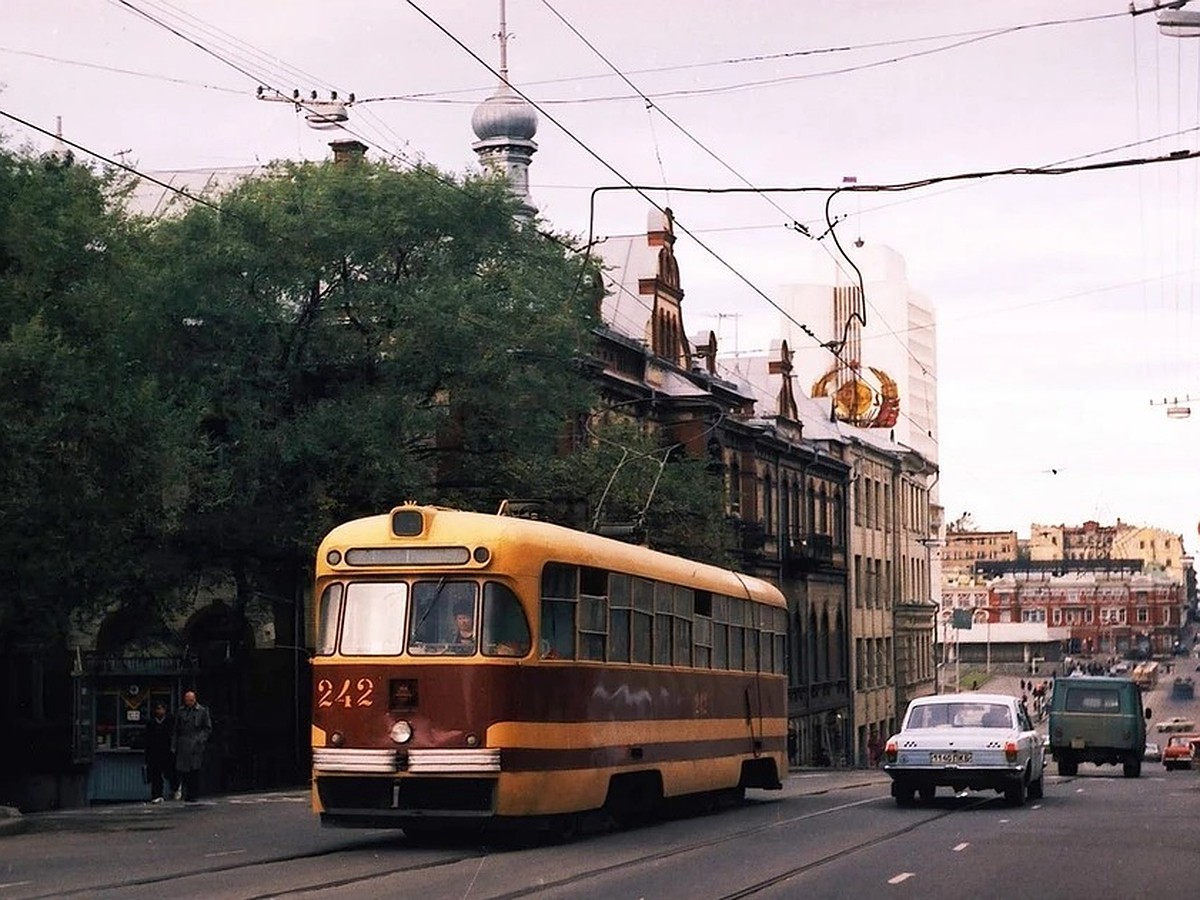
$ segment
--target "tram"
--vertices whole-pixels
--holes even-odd
[[[517,823],[559,829],[594,811],[620,820],[649,812],[673,798],[741,798],[746,788],[779,789],[786,764],[786,600],[767,582],[721,568],[541,521],[406,503],[386,513],[341,524],[324,537],[316,559],[312,729],[312,801],[324,825],[421,829]]]

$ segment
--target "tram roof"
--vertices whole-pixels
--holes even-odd
[[[425,520],[425,530],[419,541],[433,545],[483,545],[496,552],[505,546],[520,545],[539,552],[529,557],[529,569],[523,574],[539,574],[542,561],[556,561],[599,568],[681,584],[723,595],[748,598],[774,606],[786,606],[786,598],[774,584],[750,575],[545,521],[430,506],[403,506],[396,509],[420,510]],[[399,540],[391,532],[391,513],[351,520],[336,527],[323,539],[319,553],[323,556],[327,549],[386,545]]]

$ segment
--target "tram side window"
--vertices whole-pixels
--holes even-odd
[[[608,617],[608,574],[606,570],[584,567],[581,571],[579,609],[579,659],[604,661],[607,641]]]
[[[693,663],[696,668],[711,668],[713,661],[712,643],[713,639],[713,625],[712,620],[698,616],[694,623],[693,637],[694,641]]]
[[[489,581],[484,587],[482,635],[482,648],[485,656],[523,657],[528,654],[531,644],[529,625],[519,599],[506,585]]]
[[[648,664],[652,663],[652,628],[654,612],[654,583],[648,579],[637,578],[633,579],[633,607],[631,632],[632,638],[632,659],[633,663]]]
[[[542,576],[540,637],[541,641],[541,657],[551,659],[575,659],[576,609],[578,594],[578,567],[555,563],[549,563],[544,567]]]
[[[745,670],[745,635],[744,622],[745,602],[731,598],[729,606],[729,617],[730,621],[729,636],[729,669],[734,670]]]
[[[675,586],[674,591],[673,652],[673,664],[680,666],[692,666],[692,658],[694,595],[691,589]]]
[[[775,672],[773,658],[773,636],[771,632],[763,630],[758,632],[758,640],[760,671],[767,672]]]
[[[672,586],[656,582],[655,587],[653,645],[653,662],[657,665],[670,665],[672,661],[672,624],[674,603]]]
[[[323,592],[319,602],[316,650],[317,655],[333,655],[336,650],[338,625],[341,613],[344,591],[344,586],[340,583],[334,583],[327,586]]]
[[[695,607],[695,618],[693,628],[694,653],[693,660],[694,666],[698,668],[711,668],[712,663],[713,624],[711,619],[712,611],[712,598],[710,593],[706,591],[696,591],[694,595]]]
[[[607,656],[610,662],[629,662],[631,658],[631,647],[630,636],[632,603],[630,577],[623,574],[609,573],[609,615]]]
[[[408,604],[408,584],[401,582],[353,582],[347,586],[341,638],[341,652],[345,655],[397,655],[402,652],[404,644],[404,625]]]
[[[785,610],[777,609],[775,613],[775,673],[784,675],[787,671],[787,662],[786,655],[788,643],[787,639],[788,615]]]
[[[713,610],[713,626],[712,665],[714,669],[724,670],[729,668],[728,647],[729,632],[728,619],[728,612],[729,598],[720,596],[714,599]]]

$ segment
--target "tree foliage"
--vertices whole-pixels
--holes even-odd
[[[653,546],[695,558],[720,560],[726,546],[720,481],[651,428],[630,423],[593,425],[574,452],[563,456],[569,426],[598,404],[586,367],[595,321],[594,274],[557,240],[514,218],[517,205],[502,181],[454,178],[430,170],[400,172],[379,164],[285,164],[176,215],[145,221],[123,211],[119,183],[84,166],[0,149],[0,482],[0,561],[8,585],[0,625],[65,635],[71,612],[111,607],[153,612],[203,579],[237,584],[237,602],[267,595],[287,611],[306,583],[313,549],[323,533],[341,520],[384,510],[409,498],[493,512],[504,497],[543,497],[573,505],[580,528],[602,521],[637,521]]]
[[[174,485],[188,467],[185,415],[164,397],[154,376],[130,356],[123,329],[135,302],[136,254],[142,235],[106,203],[107,180],[69,161],[0,151],[0,384],[0,522],[0,559],[7,587],[0,618],[30,637],[63,634],[71,612],[115,595],[143,599],[154,594],[153,585],[165,572],[154,554],[182,512]]]
[[[381,165],[361,164],[283,165],[221,197],[219,213],[200,206],[153,229],[153,289],[164,338],[148,349],[183,404],[203,407],[195,440],[207,461],[191,486],[190,513],[182,537],[193,553],[227,564],[247,588],[283,591],[324,531],[343,518],[380,511],[409,498],[488,509],[509,492],[505,474],[515,458],[542,458],[551,453],[565,421],[591,403],[587,383],[574,363],[587,348],[591,308],[578,263],[558,244],[514,220],[514,201],[501,182],[478,179],[456,184],[432,171],[398,172]]]

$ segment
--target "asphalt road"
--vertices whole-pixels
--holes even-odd
[[[32,830],[0,840],[0,899],[60,896],[143,898],[362,897],[477,898],[514,897],[629,898],[838,897],[873,896],[934,898],[1007,897],[1028,892],[1049,898],[1192,896],[1195,812],[1200,798],[1200,772],[1166,772],[1151,766],[1141,779],[1124,779],[1115,768],[1083,766],[1077,778],[1048,775],[1046,798],[1019,808],[1007,807],[994,793],[955,798],[945,791],[930,804],[900,810],[889,796],[885,777],[874,771],[808,772],[793,774],[782,793],[754,792],[746,805],[704,817],[672,819],[618,832],[596,834],[565,843],[529,846],[472,842],[420,845],[388,832],[321,830],[300,792],[217,798],[205,804],[115,807],[29,817]]]

